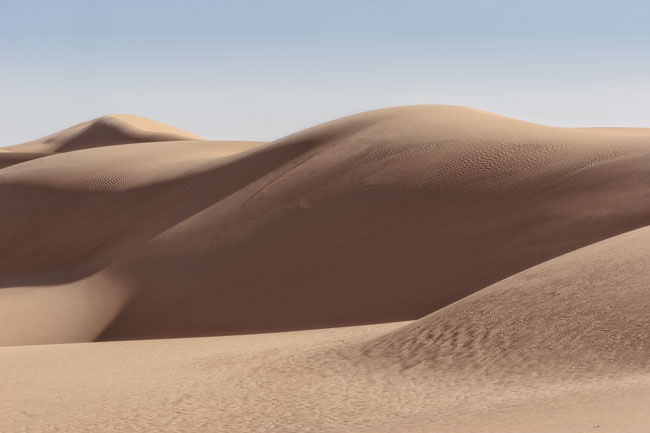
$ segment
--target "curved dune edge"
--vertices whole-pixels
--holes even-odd
[[[578,129],[591,132],[607,134],[618,134],[629,135],[646,136],[650,136],[650,128],[634,127],[592,127],[590,128],[578,128]]]
[[[498,282],[389,334],[364,344],[359,349],[358,357],[399,366],[404,369],[428,369],[447,374],[475,371],[487,378],[496,375],[527,375],[560,381],[575,378],[601,378],[618,374],[650,371],[650,319],[647,313],[650,307],[650,227],[645,227],[591,245],[553,259]]]
[[[64,343],[95,340],[103,331],[106,323],[110,323],[127,303],[131,294],[128,287],[119,283],[118,279],[100,273],[71,283],[40,286],[13,287],[0,289],[0,315],[4,326],[0,330],[0,345],[5,346],[39,344]]]
[[[58,162],[59,156],[53,156],[51,161],[40,160],[28,165],[12,167],[11,171],[20,186],[6,202],[19,206],[26,190],[40,198],[33,203],[48,211],[31,210],[32,216],[5,228],[9,234],[20,240],[28,233],[39,231],[39,224],[33,220],[41,216],[43,222],[42,233],[63,234],[52,227],[52,219],[56,220],[59,213],[63,218],[59,223],[64,236],[75,237],[85,224],[103,236],[97,242],[107,242],[119,227],[106,222],[107,215],[98,214],[88,220],[87,215],[71,212],[70,201],[55,192],[70,188],[72,179],[72,188],[79,193],[79,199],[86,199],[93,194],[101,200],[101,194],[123,191],[138,187],[145,188],[152,184],[171,182],[212,165],[227,157],[264,145],[260,142],[206,141],[140,143],[74,152],[74,164],[66,168],[65,161]],[[95,340],[127,304],[132,294],[130,287],[110,272],[101,271],[67,281],[58,281],[56,275],[48,275],[39,280],[27,278],[20,282],[5,282],[0,291],[0,321],[3,325],[0,331],[0,345],[48,344]],[[74,176],[66,177],[60,173],[78,170],[87,175],[87,180],[81,183],[74,183]],[[131,215],[140,211],[134,202],[117,211]],[[8,244],[2,250],[6,261],[15,250]],[[39,240],[42,248],[46,248],[53,240],[45,236]],[[85,255],[87,251],[77,251],[71,253]],[[28,269],[34,264],[27,261],[25,265]],[[65,255],[66,251],[59,251],[58,256]],[[94,161],[102,164],[86,164]]]
[[[51,153],[41,152],[14,152],[0,149],[0,169],[1,169],[17,164],[35,159],[40,158],[51,155]]]
[[[549,259],[612,236],[650,224],[650,203],[647,199],[650,144],[648,137],[604,134],[536,125],[461,107],[419,106],[377,110],[319,125],[262,147],[254,143],[213,145],[202,141],[128,144],[68,152],[6,168],[0,172],[0,203],[13,203],[0,214],[0,284],[5,287],[44,287],[70,284],[104,271],[129,292],[129,300],[112,320],[94,325],[104,329],[98,340],[200,336],[315,328],[416,319],[493,283]],[[70,341],[71,334],[64,332],[58,341]]]
[[[79,124],[64,130],[36,140],[7,147],[4,149],[13,152],[50,153],[65,152],[98,147],[140,142],[170,141],[181,140],[201,140],[201,137],[165,124],[138,116],[126,114],[115,114],[105,116],[85,122]]]

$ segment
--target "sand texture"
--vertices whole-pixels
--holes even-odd
[[[650,183],[650,128],[556,128],[533,124],[469,108],[452,106],[411,106],[372,111],[332,121],[269,143],[205,140],[169,126],[131,115],[106,116],[32,142],[4,148],[0,155],[0,347],[0,431],[357,432],[642,432],[650,423]]]

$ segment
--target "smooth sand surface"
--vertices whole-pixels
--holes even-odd
[[[418,106],[379,110],[336,120],[270,143],[210,141],[178,136],[175,140],[89,141],[79,148],[37,146],[6,151],[50,153],[0,170],[0,346],[0,366],[0,431],[365,432],[641,432],[650,424],[650,320],[647,315],[650,292],[650,135],[641,128],[552,128],[456,106]],[[158,138],[171,128],[142,120],[135,126]],[[139,338],[210,337],[149,340]]]
[[[144,431],[157,432],[468,432],[596,432],[643,432],[648,422],[647,408],[650,403],[650,372],[610,365],[608,371],[578,364],[575,371],[561,371],[554,377],[537,375],[534,366],[544,362],[533,362],[527,374],[511,374],[498,357],[479,364],[464,355],[465,348],[457,346],[454,364],[438,369],[435,362],[411,368],[373,353],[365,355],[359,348],[376,344],[388,335],[408,333],[412,326],[397,323],[356,327],[239,336],[12,347],[0,348],[0,365],[6,374],[0,375],[0,432],[79,432]],[[413,348],[409,356],[434,358],[429,348]],[[504,322],[489,325],[513,330],[522,323],[508,324]],[[571,341],[580,343],[579,327],[569,331]],[[626,310],[617,310],[609,315],[626,315]]]
[[[540,126],[467,108],[443,106],[418,106],[373,111],[330,122],[265,145],[231,143],[224,154],[219,146],[199,141],[108,146],[64,153],[19,164],[0,170],[0,286],[12,287],[11,306],[25,319],[9,323],[0,316],[0,344],[21,344],[217,335],[304,329],[417,319],[508,276],[571,250],[650,223],[648,176],[650,137],[606,134]],[[71,315],[82,304],[94,305],[99,296],[110,307],[111,314]],[[60,303],[49,300],[51,288],[71,294]]]

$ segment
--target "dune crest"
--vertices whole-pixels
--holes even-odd
[[[201,137],[156,121],[133,115],[125,114],[114,114],[105,116],[79,124],[67,129],[33,141],[7,147],[4,149],[17,152],[58,153],[90,148],[140,142],[172,141],[179,140],[201,140]]]

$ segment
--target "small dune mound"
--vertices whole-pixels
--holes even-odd
[[[561,378],[580,376],[606,377],[607,373],[645,371],[650,367],[650,239],[650,226],[602,241],[559,257],[512,276],[389,334],[361,346],[362,359],[372,358],[410,368],[424,367],[432,370],[481,372],[485,374],[521,374]]]
[[[79,124],[65,130],[40,139],[8,147],[6,149],[15,152],[38,152],[43,153],[66,152],[83,149],[139,142],[151,142],[185,140],[200,140],[201,138],[195,135],[161,123],[134,115],[119,114],[115,115],[109,115]]]

